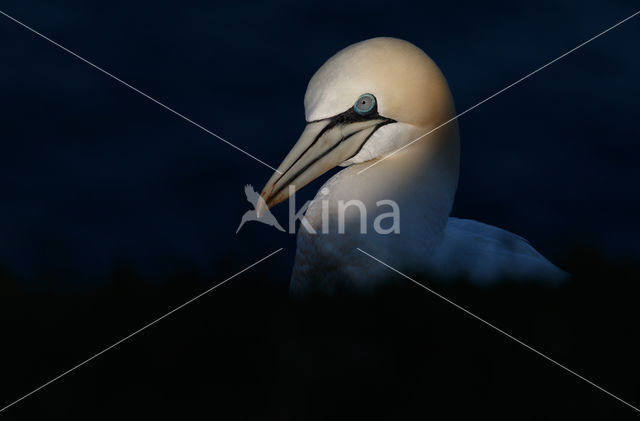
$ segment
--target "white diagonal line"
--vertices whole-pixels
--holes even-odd
[[[229,281],[234,278],[255,266],[269,258],[282,250],[282,247],[250,265],[221,282],[210,288],[184,303],[132,333],[94,355],[78,364],[18,399],[0,409],[0,413],[56,381],[77,369],[101,355],[134,336],[179,310]]]
[[[469,315],[502,334],[549,361],[591,385],[629,407],[640,413],[640,409],[634,406],[620,398],[591,381],[561,364],[539,351],[499,328],[468,310],[445,297],[440,294],[408,276],[384,262],[359,248],[357,250],[395,272],[443,300]]]
[[[610,27],[556,58],[509,85],[483,100],[427,132],[405,145],[385,156],[363,169],[357,172],[358,175],[388,158],[403,150],[421,139],[462,116],[472,110],[497,96],[516,85],[563,58],[596,39],[627,21],[640,14],[640,10],[630,16],[622,20]]]
[[[264,165],[278,173],[282,174],[280,171],[251,154],[230,142],[213,132],[159,101],[124,81],[79,55],[30,27],[1,10],[0,13],[1,14],[30,31],[70,54],[108,76],[162,107],[181,118],[209,134],[213,136],[239,151]]]

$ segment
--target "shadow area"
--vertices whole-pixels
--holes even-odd
[[[10,419],[32,419],[43,416],[95,419],[162,416],[188,420],[202,416],[229,419],[323,419],[341,417],[394,419],[467,416],[486,417],[506,416],[521,419],[593,418],[624,419],[639,415],[632,409],[410,282],[399,282],[368,297],[341,296],[290,299],[283,289],[271,286],[267,269],[257,268],[196,301],[0,414]],[[564,266],[576,276],[562,287],[503,283],[490,288],[475,288],[463,282],[448,285],[419,281],[635,406],[640,405],[638,320],[640,311],[636,303],[640,268],[631,264],[606,262],[586,251],[568,258]],[[5,271],[0,276],[0,312],[3,333],[1,367],[0,406],[4,406],[210,287],[229,273],[212,280],[184,271],[161,283],[151,283],[125,267],[115,270],[109,282],[94,289],[67,289],[27,288]]]

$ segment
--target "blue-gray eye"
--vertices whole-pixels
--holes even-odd
[[[355,112],[362,115],[366,114],[372,111],[375,107],[376,103],[376,98],[371,94],[368,93],[361,95],[355,103],[353,108]]]

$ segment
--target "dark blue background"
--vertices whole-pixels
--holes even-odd
[[[251,207],[244,198],[243,185],[249,183],[260,189],[273,172],[9,20],[1,16],[0,116],[2,138],[0,169],[0,266],[24,279],[65,280],[87,284],[103,279],[118,264],[128,264],[151,280],[185,267],[209,275],[225,265],[242,266],[283,245],[287,255],[270,263],[276,276],[286,281],[292,263],[294,237],[254,223],[234,235],[242,214]],[[308,79],[327,58],[347,45],[375,36],[392,36],[407,39],[426,51],[443,68],[460,112],[636,11],[635,1],[489,2],[324,2],[320,4],[192,1],[168,2],[4,1],[1,9],[275,167],[279,164],[305,125],[302,101]],[[635,18],[461,118],[462,168],[454,215],[481,220],[523,235],[552,260],[560,261],[578,247],[589,247],[609,259],[640,257],[639,140],[640,57],[636,51],[640,34],[640,18]],[[311,198],[322,182],[318,181],[300,193],[298,200]],[[286,205],[280,205],[274,213],[283,223],[286,219]]]
[[[633,410],[392,273],[398,285],[368,299],[288,300],[286,289],[295,248],[294,237],[253,222],[234,235],[243,213],[250,208],[242,188],[248,182],[260,190],[272,171],[0,15],[0,116],[2,140],[0,156],[0,407],[8,404],[281,246],[286,250],[1,413],[16,419],[137,417],[210,418],[231,410],[234,418],[333,419],[337,413],[356,419],[401,419],[443,412],[450,419],[502,415],[527,419],[622,419]],[[543,253],[576,275],[571,282],[556,288],[508,283],[480,289],[459,282],[435,287],[444,295],[636,406],[640,403],[638,319],[640,177],[639,173],[640,15],[461,118],[462,170],[454,214],[501,226],[526,237]],[[469,1],[405,2],[265,3],[194,1],[42,1],[4,0],[0,9],[276,167],[305,126],[302,101],[308,79],[327,58],[349,44],[379,35],[402,37],[424,49],[443,68],[461,112],[636,11],[637,1],[473,2]],[[322,182],[318,180],[299,193],[298,202],[311,198]],[[273,211],[285,223],[286,204]]]

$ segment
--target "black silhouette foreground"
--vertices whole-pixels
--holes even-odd
[[[272,268],[267,265],[253,269],[9,409],[0,419],[112,419],[124,413],[131,419],[292,419],[474,419],[633,419],[637,415],[630,409],[421,289],[390,272],[397,284],[368,297],[349,297],[338,294],[331,299],[309,298],[299,301],[288,298],[286,276],[274,277]],[[52,273],[28,285],[0,269],[0,316],[2,331],[0,398],[7,404],[223,279],[244,263],[240,260],[206,278],[192,269],[172,274],[165,282],[153,282],[124,267],[115,270],[107,283],[93,288],[52,287],[65,284]],[[462,281],[455,284],[428,284],[439,292],[551,356],[633,404],[640,403],[638,322],[640,309],[637,305],[639,266],[608,264],[586,253],[578,260],[562,262],[576,277],[560,287],[507,283],[480,289]]]

